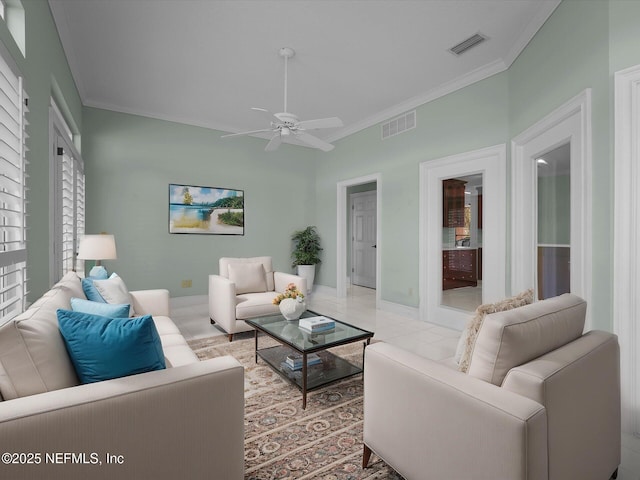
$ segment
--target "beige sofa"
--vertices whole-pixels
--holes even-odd
[[[408,480],[448,478],[482,480],[568,480],[607,480],[617,471],[621,453],[619,349],[616,335],[594,330],[583,335],[586,304],[581,298],[567,294],[508,311],[487,315],[479,331],[467,374],[384,343],[374,344],[366,348],[364,378],[364,466],[372,450]]]
[[[148,479],[206,478],[242,479],[244,467],[243,429],[244,425],[244,370],[232,356],[199,361],[169,317],[169,294],[165,289],[130,292],[136,314],[151,314],[158,330],[168,369],[84,385],[80,385],[58,329],[56,309],[70,309],[70,297],[85,298],[78,275],[71,272],[16,319],[0,328],[0,420],[0,453],[9,454],[0,465],[0,478],[23,479]]]
[[[301,292],[307,292],[306,278],[282,272],[273,272],[271,256],[260,257],[238,258],[223,257],[219,259],[219,275],[209,275],[209,313],[212,324],[218,324],[228,335],[231,342],[235,333],[254,330],[244,320],[267,315],[273,315],[279,313],[279,307],[271,303],[277,294],[284,292],[288,284],[294,283]]]

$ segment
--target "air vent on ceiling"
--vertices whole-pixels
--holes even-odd
[[[382,140],[416,127],[416,111],[413,110],[382,124]]]
[[[448,50],[456,55],[460,55],[465,52],[474,47],[485,41],[488,38],[480,34],[476,34],[463,41]]]

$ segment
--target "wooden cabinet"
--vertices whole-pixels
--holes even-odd
[[[483,209],[483,198],[482,194],[478,194],[477,207],[477,227],[478,229],[482,229]]]
[[[448,179],[443,181],[443,227],[465,227],[465,188],[466,182],[458,179]]]
[[[455,250],[443,250],[443,290],[468,286],[477,286],[477,251],[474,249],[457,249]]]

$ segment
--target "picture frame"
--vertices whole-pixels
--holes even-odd
[[[244,190],[169,183],[168,229],[170,234],[238,235],[244,235]]]

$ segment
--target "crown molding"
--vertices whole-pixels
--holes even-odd
[[[204,128],[212,130],[216,130],[225,133],[235,133],[241,130],[234,127],[214,122],[199,122],[189,118],[178,115],[168,115],[156,112],[142,110],[138,109],[123,107],[105,102],[90,100],[85,100],[84,106],[133,115],[145,117],[153,119],[165,121]]]
[[[543,3],[537,13],[531,20],[524,29],[522,33],[507,54],[503,59],[508,68],[511,65],[525,48],[548,19],[560,4],[562,0],[550,0]]]

